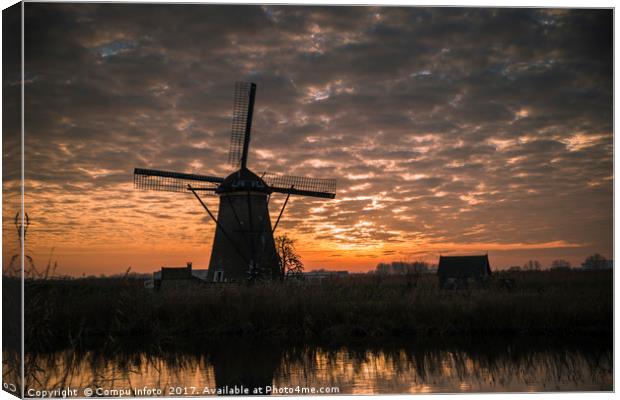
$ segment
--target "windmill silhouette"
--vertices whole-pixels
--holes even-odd
[[[266,172],[259,176],[247,168],[247,164],[256,88],[256,84],[248,82],[236,82],[235,87],[231,141],[229,151],[229,163],[237,170],[225,178],[213,176],[190,174],[138,168],[134,169],[134,185],[136,189],[190,193],[194,195],[216,225],[216,229],[207,279],[214,282],[253,280],[260,278],[275,278],[281,276],[273,235],[291,195],[307,196],[331,199],[335,198],[336,184],[335,179],[323,179],[275,174]],[[268,205],[272,193],[281,193],[287,195],[273,228],[269,214]],[[197,193],[219,196],[219,210],[216,218]]]

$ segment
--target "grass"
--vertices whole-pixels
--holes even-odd
[[[288,283],[261,284],[249,287],[213,287],[205,289],[152,292],[143,288],[142,281],[122,278],[81,279],[69,281],[32,281],[26,287],[26,347],[28,351],[44,351],[67,347],[79,348],[96,346],[111,349],[136,343],[155,349],[169,346],[182,339],[200,341],[206,338],[252,337],[277,338],[295,341],[318,341],[339,342],[426,338],[479,338],[511,335],[523,337],[554,336],[559,338],[601,336],[611,344],[613,328],[613,280],[611,271],[545,271],[541,272],[522,272],[506,275],[515,280],[515,288],[509,291],[492,284],[486,289],[481,288],[453,291],[439,290],[435,275],[422,275],[415,288],[406,277],[364,275],[332,280],[319,285]]]

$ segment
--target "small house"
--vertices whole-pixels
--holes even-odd
[[[444,287],[450,282],[457,284],[459,286],[467,285],[470,280],[477,282],[481,282],[491,275],[491,270],[488,255],[463,256],[440,256],[439,263],[437,271],[440,287]]]
[[[185,289],[201,285],[206,283],[206,270],[192,270],[192,262],[188,262],[186,267],[162,267],[160,271],[155,272],[153,275],[153,285],[155,289],[164,289],[164,290],[172,288],[179,289]]]

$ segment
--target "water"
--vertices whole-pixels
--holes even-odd
[[[268,386],[281,394],[297,395],[311,390],[345,394],[375,394],[480,392],[613,391],[612,354],[611,348],[586,346],[550,348],[543,346],[505,344],[493,346],[408,346],[358,347],[285,346],[261,343],[228,342],[205,346],[207,350],[163,352],[156,356],[140,352],[125,352],[112,357],[93,351],[77,354],[67,351],[29,357],[28,389],[37,390],[59,388],[93,388],[124,390],[137,395],[159,394],[164,395],[200,395],[213,394],[212,390],[241,390],[241,385],[251,393],[260,387],[264,395]],[[107,395],[119,394],[100,392]]]

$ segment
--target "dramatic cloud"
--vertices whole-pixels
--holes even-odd
[[[506,266],[536,257],[546,264],[553,258],[566,258],[576,263],[593,251],[612,256],[612,10],[236,6],[117,4],[27,4],[26,9],[26,202],[31,221],[28,240],[40,263],[45,263],[53,247],[61,268],[70,273],[118,272],[130,265],[144,271],[191,260],[198,266],[207,266],[214,227],[194,198],[181,194],[134,191],[132,176],[134,166],[225,176],[231,172],[226,163],[231,119],[233,81],[250,79],[259,85],[249,165],[253,170],[338,179],[336,201],[294,197],[279,228],[299,240],[299,249],[309,267],[371,269],[379,260],[423,258],[434,263],[439,253],[489,252],[496,265]],[[272,214],[277,213],[284,199],[273,196]],[[14,234],[9,222],[5,211],[5,235]],[[216,197],[207,203],[216,210]]]

